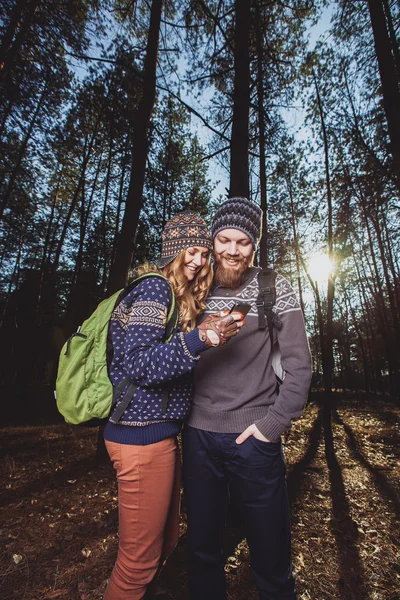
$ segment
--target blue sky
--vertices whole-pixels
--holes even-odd
[[[334,5],[330,4],[324,8],[316,25],[310,25],[308,33],[310,50],[313,50],[318,40],[323,40],[330,36],[328,32],[333,11]],[[295,109],[290,110],[283,109],[282,114],[285,121],[295,135],[300,139],[305,139],[310,133],[304,124],[304,111],[300,105]],[[210,159],[209,164],[209,176],[215,185],[214,197],[225,195],[227,186],[229,188],[229,177],[227,172],[219,163],[217,159]],[[182,99],[207,118],[207,102],[210,102],[213,96],[213,88],[211,87],[204,92],[200,102],[191,94],[187,92],[181,92]],[[207,148],[214,134],[195,116],[192,114],[191,121],[192,130],[197,133],[202,144]],[[183,74],[187,68],[187,64],[183,57],[178,63],[180,72]]]
[[[317,25],[310,25],[308,33],[310,51],[314,48],[317,41],[327,37],[333,10],[333,5],[329,4],[322,12]],[[305,139],[310,133],[304,125],[304,111],[299,104],[294,110],[282,109],[282,116],[292,132],[300,139]],[[214,197],[226,194],[226,189],[229,185],[229,177],[227,172],[220,164],[217,158],[209,160],[209,177],[215,186]],[[207,104],[211,102],[215,90],[211,86],[204,91],[200,101],[186,89],[181,89],[181,96],[184,101],[195,109],[207,119]],[[110,43],[111,36],[118,35],[118,28],[114,20],[110,17],[107,35],[103,39],[93,38],[93,42],[87,54],[95,57],[102,57],[101,42],[106,46]],[[196,132],[201,142],[207,150],[214,134],[194,115],[191,115],[191,131]],[[86,76],[88,67],[85,62],[71,57],[69,63],[79,80]],[[178,69],[180,76],[184,79],[188,66],[187,60],[183,57],[178,60]],[[164,84],[161,77],[160,82]]]

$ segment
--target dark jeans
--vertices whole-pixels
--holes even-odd
[[[188,522],[188,540],[190,557],[189,574],[190,600],[226,600],[226,592],[224,570],[223,539],[228,493],[238,510],[250,550],[251,566],[255,582],[261,600],[296,600],[296,593],[290,555],[290,523],[285,474],[285,466],[281,444],[261,442],[252,436],[239,446],[235,441],[237,434],[223,434],[207,432],[186,426],[183,432],[183,475]]]

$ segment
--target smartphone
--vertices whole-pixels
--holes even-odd
[[[251,305],[245,302],[237,301],[232,306],[229,311],[229,315],[233,312],[238,312],[245,316],[247,315],[251,308]]]

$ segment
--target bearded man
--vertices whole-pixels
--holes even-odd
[[[190,600],[223,600],[227,599],[224,571],[224,558],[222,545],[228,497],[237,508],[250,551],[251,566],[256,587],[262,600],[296,600],[296,593],[290,554],[290,522],[281,436],[295,418],[301,415],[308,393],[311,377],[311,359],[301,309],[289,281],[278,274],[276,280],[276,300],[273,310],[283,326],[273,331],[274,340],[279,346],[285,377],[279,390],[272,366],[272,346],[268,327],[260,328],[257,301],[259,295],[258,268],[253,266],[253,259],[260,239],[262,211],[255,203],[241,197],[228,199],[217,211],[212,226],[215,266],[214,284],[208,297],[205,315],[229,309],[237,300],[251,305],[244,328],[226,346],[202,358],[195,370],[195,392],[191,412],[183,433],[183,471],[188,522]]]

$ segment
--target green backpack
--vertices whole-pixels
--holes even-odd
[[[118,422],[132,398],[137,386],[126,376],[115,389],[108,376],[108,370],[112,357],[112,345],[109,332],[109,325],[112,313],[125,296],[142,280],[149,277],[164,277],[156,272],[150,272],[136,278],[125,288],[117,292],[109,298],[102,301],[91,315],[65,343],[60,354],[55,392],[57,407],[67,423],[80,424],[90,422],[97,424],[111,415],[112,422]],[[178,311],[174,294],[171,286],[171,300],[168,312],[165,332],[163,341],[168,342],[175,333],[178,323]],[[128,383],[131,383],[117,409],[112,410]],[[166,412],[167,396],[163,399],[163,412]]]

